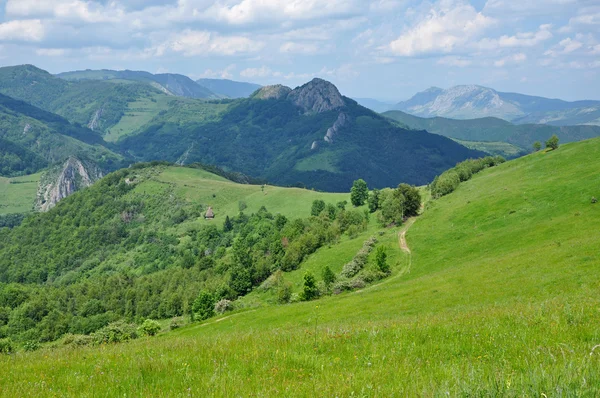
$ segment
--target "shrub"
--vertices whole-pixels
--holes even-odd
[[[546,148],[553,150],[557,149],[559,146],[559,139],[555,134],[547,140],[545,144],[546,146]]]
[[[108,343],[117,343],[132,340],[138,338],[138,334],[136,325],[127,323],[123,321],[118,321],[112,323],[97,331],[92,335],[94,340],[97,344]]]
[[[322,272],[322,278],[326,288],[329,289],[334,282],[335,284],[336,277],[332,270],[331,270],[329,266],[325,266]]]
[[[64,345],[77,346],[84,346],[93,344],[95,341],[93,337],[93,336],[86,335],[72,334],[68,334],[63,337],[62,342]]]
[[[593,204],[597,203],[598,201],[599,200],[595,197],[592,197],[591,202]]]
[[[277,299],[278,303],[283,304],[290,302],[292,298],[292,285],[288,282],[282,282],[278,287],[276,291]]]
[[[380,246],[377,248],[376,255],[376,264],[379,270],[387,275],[390,271],[390,267],[387,263],[387,255],[386,250],[384,246]]]
[[[198,320],[202,321],[214,316],[214,307],[215,301],[213,295],[208,292],[203,290],[199,294],[195,301],[193,303],[192,308],[193,320]]]
[[[233,302],[227,299],[222,299],[215,303],[214,310],[216,313],[221,314],[225,313],[225,312],[233,310]]]
[[[181,326],[178,320],[174,319],[170,322],[169,329],[171,330],[175,330],[181,327]]]
[[[2,338],[4,339],[0,339],[0,354],[10,354],[14,352],[14,346],[12,340],[8,338]]]
[[[40,343],[34,340],[32,340],[23,343],[23,349],[26,351],[30,352],[38,350],[40,347]]]
[[[317,216],[324,210],[325,210],[326,205],[324,201],[322,200],[314,200],[312,204],[311,213],[312,216]]]
[[[318,297],[319,292],[316,284],[316,280],[313,274],[309,271],[307,271],[304,276],[304,281],[303,290],[301,294],[301,299],[304,301],[308,301]]]
[[[160,331],[161,327],[159,323],[155,320],[150,319],[146,319],[139,328],[141,333],[149,336],[153,336],[155,335]]]

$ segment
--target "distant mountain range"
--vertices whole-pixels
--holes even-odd
[[[165,73],[159,74],[153,74],[143,71],[135,71],[125,70],[121,71],[109,70],[91,70],[87,70],[66,72],[58,74],[55,76],[68,81],[75,81],[98,80],[110,81],[119,83],[126,82],[135,82],[146,83],[160,90],[166,94],[190,98],[210,99],[227,98],[240,98],[247,97],[263,86],[251,83],[239,82],[226,79],[201,79],[194,81],[188,77],[180,74]]]
[[[483,142],[489,143],[500,142],[511,144],[521,149],[523,153],[530,152],[535,141],[543,142],[555,133],[563,143],[583,140],[600,136],[600,126],[587,125],[567,126],[556,126],[540,124],[514,124],[502,119],[492,117],[464,120],[459,120],[440,117],[422,118],[399,111],[389,111],[381,114],[399,123],[404,127],[416,130],[425,130],[432,133],[463,141],[473,141],[483,143],[477,148],[485,151]]]
[[[532,123],[562,126],[586,124],[600,125],[600,101],[581,101],[569,102],[557,99],[552,99],[513,93],[503,93],[490,88],[474,85],[463,85],[445,89],[434,87],[416,94],[408,100],[396,104],[393,108],[419,117],[442,117],[458,119],[472,119],[486,117],[496,117],[518,124]]]
[[[248,97],[253,94],[257,90],[263,86],[257,84],[251,83],[234,81],[226,79],[212,79],[204,78],[196,80],[197,83],[217,94],[229,98],[243,98]]]
[[[360,105],[379,113],[381,113],[393,109],[395,103],[392,101],[381,101],[376,99],[368,98],[352,98]]]

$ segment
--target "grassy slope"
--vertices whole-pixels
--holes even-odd
[[[600,205],[589,203],[592,196],[600,197],[600,139],[565,145],[550,153],[540,152],[483,172],[460,186],[456,192],[433,203],[408,232],[408,240],[413,253],[409,272],[357,293],[326,298],[316,302],[271,307],[237,314],[183,329],[151,340],[98,348],[64,349],[1,357],[0,391],[1,395],[162,395],[349,396],[463,395],[500,396],[593,396],[600,393],[600,357],[593,347],[600,342],[599,290],[597,221],[600,217]]]
[[[10,178],[0,177],[0,214],[7,214],[28,212],[33,210],[33,206],[37,193],[38,183],[40,179],[41,173],[29,175],[20,177]]]

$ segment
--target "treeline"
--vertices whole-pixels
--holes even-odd
[[[181,233],[175,227],[183,222],[201,217],[206,205],[178,200],[171,186],[165,183],[154,193],[133,192],[136,182],[152,176],[156,168],[139,169],[133,168],[114,172],[90,188],[77,193],[61,202],[51,212],[29,216],[18,228],[0,230],[0,338],[9,337],[18,343],[54,341],[65,334],[89,335],[119,320],[140,323],[148,318],[161,319],[193,314],[200,292],[208,294],[213,304],[223,300],[233,301],[262,283],[276,271],[297,269],[306,257],[322,246],[337,241],[342,235],[362,230],[367,226],[367,216],[363,211],[326,204],[328,210],[304,219],[289,220],[264,208],[251,215],[241,213],[234,217],[226,217],[221,224],[191,224]]]
[[[433,198],[438,198],[452,192],[458,187],[461,182],[468,180],[475,174],[486,168],[495,166],[505,162],[504,158],[500,156],[489,156],[478,159],[470,159],[459,163],[453,168],[446,171],[435,178],[429,186]]]

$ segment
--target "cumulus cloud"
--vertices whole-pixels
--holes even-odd
[[[320,47],[313,43],[286,42],[281,45],[279,49],[281,53],[294,54],[314,55],[320,51]]]
[[[207,31],[197,31],[189,29],[174,35],[169,39],[155,47],[155,52],[157,56],[161,56],[170,51],[181,53],[186,56],[209,55],[219,55],[228,56],[252,53],[259,51],[264,47],[264,43],[247,38],[243,36],[223,36]]]
[[[0,40],[5,41],[15,41],[40,42],[45,36],[45,29],[40,19],[33,19],[31,20],[14,20],[3,23],[0,24]]]
[[[429,53],[449,53],[465,45],[478,36],[494,23],[494,20],[476,11],[474,7],[467,3],[448,0],[443,0],[433,6],[426,15],[421,18],[418,22],[389,44],[389,48],[393,54],[401,56],[412,56]]]
[[[262,78],[274,76],[280,76],[282,73],[276,72],[265,66],[258,68],[249,68],[245,69],[240,72],[240,76],[247,78]]]
[[[519,64],[524,62],[527,58],[526,54],[522,53],[518,53],[516,54],[510,55],[502,58],[494,62],[494,66],[499,67],[501,67],[512,64]]]
[[[6,6],[6,13],[10,16],[25,17],[52,16],[58,19],[65,20],[76,20],[89,23],[108,22],[117,22],[122,21],[125,15],[125,10],[118,2],[112,1],[104,5],[92,1],[72,0],[8,0]]]
[[[66,55],[69,54],[70,50],[69,49],[59,48],[38,48],[40,49],[36,49],[36,54],[40,56],[49,57],[61,57]]]
[[[471,60],[460,57],[452,56],[445,56],[447,57],[440,58],[437,62],[437,64],[442,65],[457,67],[466,67],[471,65],[472,61]]]
[[[551,49],[545,52],[544,55],[554,57],[561,55],[568,54],[582,47],[584,45],[580,41],[574,40],[570,38],[566,38],[561,41],[555,46]]]
[[[491,50],[499,48],[524,47],[533,47],[553,37],[551,30],[552,26],[549,24],[545,24],[540,26],[536,32],[522,32],[512,36],[504,35],[499,38],[494,39],[490,38],[485,38],[479,41],[477,45],[478,49]]]
[[[483,12],[491,15],[508,16],[512,18],[537,15],[555,15],[576,4],[578,0],[544,0],[543,3],[541,1],[513,0],[488,0],[485,5]]]

